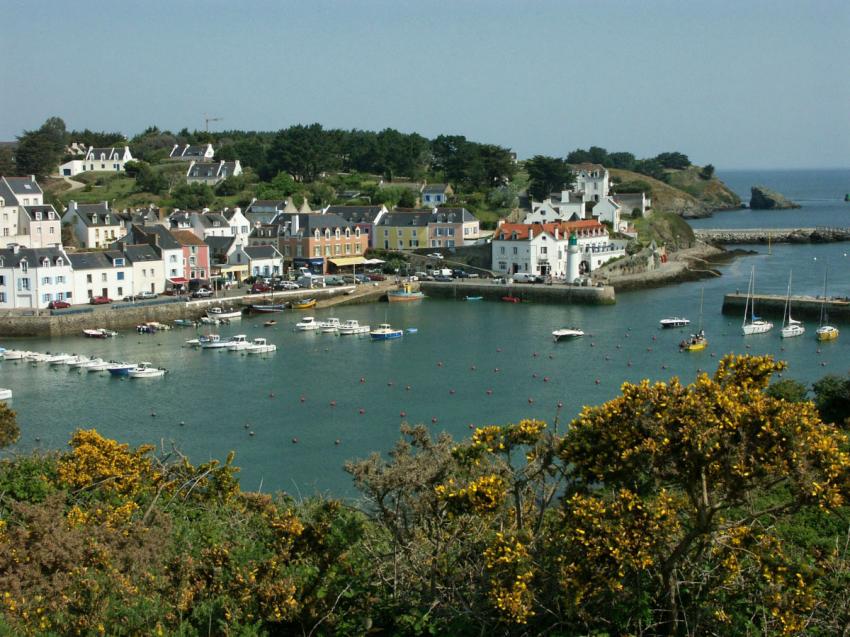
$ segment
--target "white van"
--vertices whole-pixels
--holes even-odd
[[[536,275],[532,273],[526,273],[518,272],[511,275],[514,282],[517,283],[534,283]]]

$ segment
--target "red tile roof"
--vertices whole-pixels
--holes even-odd
[[[498,228],[497,239],[502,240],[514,239],[513,234],[516,233],[515,240],[527,240],[529,236],[529,231],[533,231],[534,237],[544,232],[554,236],[556,228],[562,237],[567,236],[573,231],[590,231],[594,230],[605,229],[601,223],[595,220],[580,220],[582,221],[564,222],[537,223],[531,224],[513,224],[507,223],[503,224]]]

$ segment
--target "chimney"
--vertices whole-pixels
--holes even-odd
[[[534,232],[533,227],[530,227],[529,230],[529,241],[531,241],[532,240],[534,236]]]
[[[18,254],[20,249],[20,245],[16,243],[13,243],[8,246],[12,253],[13,254]]]
[[[32,182],[35,182],[36,180],[36,176],[32,174],[28,176]]]
[[[291,234],[298,234],[300,226],[299,225],[299,216],[300,215],[296,214],[291,217],[292,221],[291,230]]]

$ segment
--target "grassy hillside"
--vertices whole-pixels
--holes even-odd
[[[638,232],[638,239],[642,244],[647,245],[653,240],[659,245],[663,245],[672,251],[693,247],[695,240],[694,232],[688,223],[679,215],[671,212],[656,212],[648,217],[634,220],[634,224]]]
[[[713,209],[732,209],[740,207],[741,199],[721,181],[715,178],[707,180],[700,177],[701,168],[697,166],[691,166],[683,170],[674,170],[668,171],[669,184],[690,194]]]
[[[620,169],[609,169],[613,181],[617,183],[642,182],[649,186],[653,209],[657,212],[670,212],[685,217],[696,217],[707,216],[712,210],[738,207],[741,200],[718,179],[703,180],[698,175],[700,169],[696,166],[683,170],[668,171],[670,183],[666,183],[642,174]]]

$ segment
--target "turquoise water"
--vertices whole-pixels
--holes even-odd
[[[398,327],[417,327],[419,332],[397,341],[375,342],[360,338],[293,332],[291,328],[304,313],[278,313],[276,328],[263,328],[264,317],[245,319],[242,324],[223,327],[219,333],[268,337],[279,349],[268,358],[182,348],[183,340],[196,336],[193,329],[178,329],[153,336],[123,335],[105,342],[78,338],[4,341],[6,347],[85,353],[136,361],[147,360],[171,370],[163,379],[127,380],[27,364],[0,363],[0,385],[14,390],[13,408],[18,411],[23,434],[16,450],[63,447],[75,427],[95,427],[104,434],[130,443],[176,444],[197,463],[236,451],[244,488],[308,494],[320,491],[342,496],[355,496],[343,467],[345,460],[391,449],[403,419],[463,438],[471,425],[500,424],[527,417],[568,422],[584,404],[596,404],[616,396],[623,380],[682,378],[691,381],[699,369],[712,370],[718,358],[728,352],[770,353],[789,362],[787,375],[810,383],[826,373],[847,373],[850,359],[850,325],[843,325],[839,341],[817,345],[811,321],[806,336],[782,342],[777,332],[742,338],[739,318],[720,315],[723,294],[746,287],[751,265],[756,265],[758,292],[785,294],[789,267],[794,269],[795,293],[820,294],[825,264],[830,264],[830,294],[850,296],[850,244],[778,245],[767,256],[765,246],[751,247],[759,253],[722,266],[722,278],[618,295],[616,306],[591,307],[429,300],[413,304],[373,304],[314,311],[318,319],[334,316],[373,325],[387,321]],[[677,345],[686,332],[658,330],[658,319],[681,314],[698,323],[700,290],[705,294],[703,323],[711,344],[703,353],[679,353]],[[578,341],[553,344],[552,329],[579,324],[589,335]]]

